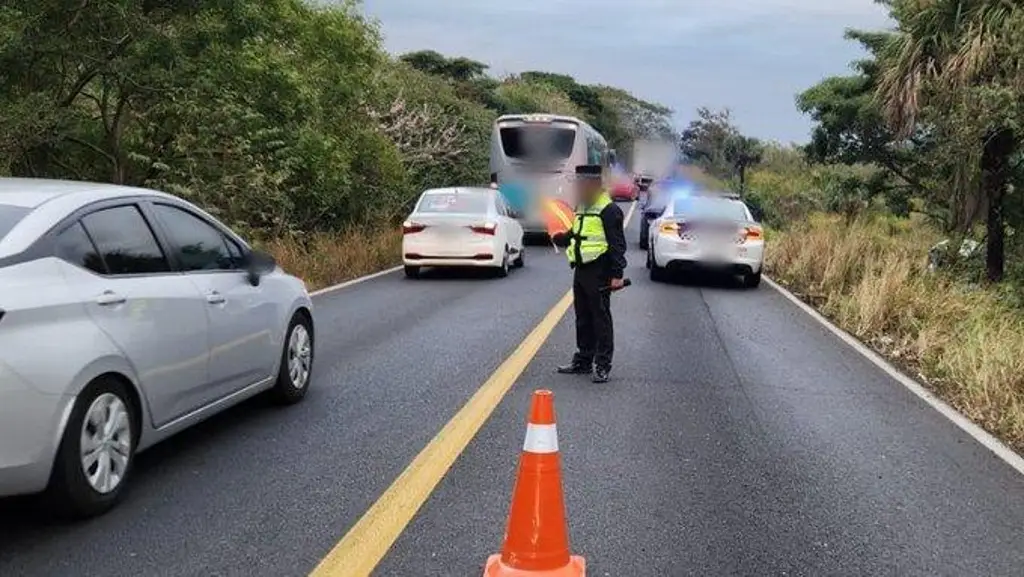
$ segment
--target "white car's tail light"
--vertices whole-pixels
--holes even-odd
[[[762,228],[758,226],[747,226],[742,230],[741,235],[743,242],[762,241],[764,237]]]
[[[490,222],[480,225],[473,225],[468,227],[473,233],[492,236],[495,235],[497,227],[496,223]]]
[[[402,229],[403,231],[403,235],[413,234],[421,232],[425,230],[426,226],[422,224],[410,221],[406,221],[403,225]]]

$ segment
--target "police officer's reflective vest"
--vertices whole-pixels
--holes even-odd
[[[600,214],[613,201],[607,192],[602,192],[594,203],[583,210],[577,209],[570,245],[566,252],[570,265],[592,263],[609,249],[602,220]]]

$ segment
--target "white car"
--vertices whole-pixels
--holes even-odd
[[[499,191],[487,188],[460,188],[427,189],[420,197],[414,210],[403,225],[402,253],[405,273],[410,278],[418,277],[422,267],[484,267],[493,269],[498,276],[507,277],[510,267],[523,267],[525,260],[524,231]]]
[[[664,281],[670,272],[685,272],[700,269],[728,272],[742,277],[745,287],[754,288],[760,284],[762,272],[765,245],[763,228],[756,222],[747,206],[740,200],[726,196],[704,195],[685,195],[674,198],[667,204],[660,216],[651,223],[648,242],[647,263],[652,281]]]
[[[75,516],[99,515],[114,505],[130,477],[136,453],[247,398],[267,390],[281,403],[295,403],[303,398],[310,384],[313,355],[313,305],[302,281],[281,271],[269,255],[253,250],[243,239],[201,209],[173,196],[149,190],[79,182],[0,178],[0,497],[49,491],[49,500]]]

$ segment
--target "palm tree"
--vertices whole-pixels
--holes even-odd
[[[989,280],[995,282],[1002,279],[1004,266],[1003,198],[1011,177],[1010,161],[1018,147],[1019,139],[1010,120],[1020,102],[1024,73],[1020,41],[1024,32],[1024,9],[1014,0],[876,0],[888,7],[898,26],[881,58],[881,74],[877,95],[891,127],[906,138],[916,129],[923,107],[930,106],[940,114],[969,110],[978,124],[980,166],[970,167],[971,171],[980,169],[982,193],[987,203],[987,225],[986,267]]]
[[[738,179],[738,183],[741,195],[746,192],[746,179],[747,169],[758,165],[763,160],[764,149],[763,145],[758,139],[735,134],[726,140],[725,147],[725,158],[732,166]]]

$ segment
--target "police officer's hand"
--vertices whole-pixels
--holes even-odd
[[[610,284],[610,290],[615,291],[622,289],[625,286],[623,278],[614,278],[616,279],[611,279]]]
[[[570,243],[570,234],[566,233],[559,233],[552,236],[551,239],[554,245],[561,248],[565,248],[569,247]]]

